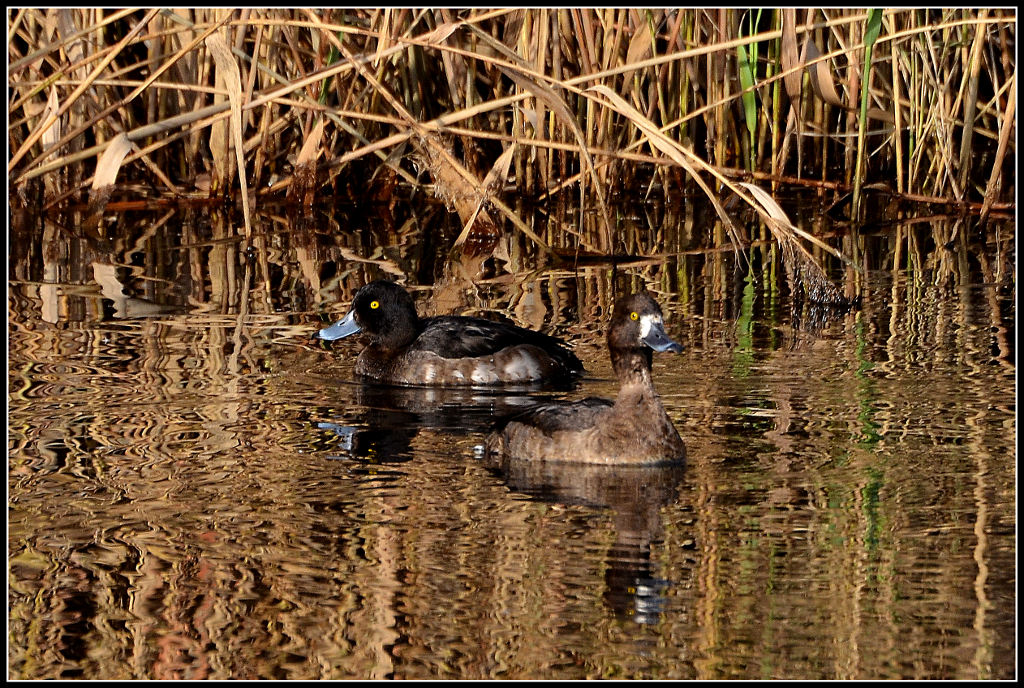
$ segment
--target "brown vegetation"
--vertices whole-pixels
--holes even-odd
[[[310,202],[319,195],[369,196],[426,190],[451,202],[470,231],[478,216],[531,231],[502,200],[509,179],[520,197],[541,200],[565,191],[601,208],[621,194],[673,193],[693,182],[716,204],[734,192],[760,212],[762,206],[733,183],[738,178],[819,185],[837,197],[853,190],[878,189],[905,199],[940,202],[978,213],[1010,205],[1016,191],[1011,170],[1015,144],[1015,13],[1011,10],[864,10],[466,9],[28,9],[9,9],[9,183],[27,204],[57,205],[114,183],[118,196],[157,198],[223,198],[239,189],[247,227],[249,194]],[[613,249],[607,229],[600,250]]]

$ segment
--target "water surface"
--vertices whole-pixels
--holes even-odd
[[[523,239],[504,240],[491,259],[446,260],[456,227],[431,214],[402,219],[332,208],[310,218],[262,217],[259,236],[248,244],[216,217],[201,213],[125,216],[109,241],[75,235],[73,221],[48,219],[12,238],[8,301],[9,673],[20,679],[376,678],[1002,679],[1015,677],[1015,287],[1013,230],[968,240],[940,221],[902,225],[836,242],[865,268],[862,274],[831,265],[835,283],[862,296],[861,307],[844,313],[794,307],[777,254],[761,242],[744,258],[696,245],[692,217],[623,215],[619,232],[644,225],[624,261],[553,265]],[[342,315],[357,287],[382,275],[409,283],[422,313],[496,311],[516,322],[567,338],[588,368],[588,376],[572,388],[503,390],[397,389],[356,383],[351,374],[359,342],[346,340],[329,347],[307,339],[323,321]],[[477,450],[497,419],[534,400],[613,396],[616,389],[602,336],[614,295],[642,287],[652,290],[664,308],[668,331],[686,350],[655,356],[655,383],[689,450],[686,468],[620,469],[542,465],[488,466]]]

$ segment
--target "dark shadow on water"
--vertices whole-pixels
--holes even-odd
[[[461,435],[489,433],[493,428],[494,419],[511,415],[530,405],[546,400],[543,393],[570,390],[576,383],[493,388],[477,387],[457,388],[392,386],[357,382],[344,386],[345,393],[350,393],[355,417],[347,416],[343,419],[325,419],[316,423],[318,428],[329,431],[337,438],[331,448],[342,451],[331,458],[387,463],[405,462],[413,456],[412,441],[423,428]]]
[[[616,538],[606,554],[605,589],[602,595],[606,605],[621,619],[630,619],[639,624],[656,624],[666,607],[667,595],[674,583],[655,574],[651,562],[652,545],[663,539],[662,508],[676,501],[678,489],[686,471],[683,464],[642,467],[608,466],[567,462],[536,462],[501,458],[487,466],[500,474],[510,489],[542,502],[578,505],[611,510]]]

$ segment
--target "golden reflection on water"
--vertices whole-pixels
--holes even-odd
[[[615,270],[601,260],[554,266],[527,242],[503,237],[491,260],[453,263],[442,255],[458,231],[432,210],[396,219],[340,208],[305,218],[263,215],[251,248],[223,220],[191,213],[121,218],[120,231],[104,245],[75,235],[73,218],[43,221],[43,231],[18,234],[12,244],[9,298],[9,664],[12,678],[1010,678],[1014,673],[1015,448],[1013,232],[982,249],[942,222],[900,225],[887,234],[840,237],[866,271],[836,271],[847,290],[863,294],[862,308],[846,313],[793,312],[778,259],[765,243],[750,251],[751,271],[737,270],[733,253],[695,245],[702,214],[689,206],[618,218],[625,255]],[[388,389],[351,381],[356,341],[325,348],[307,340],[322,321],[341,314],[361,284],[388,275],[408,281],[423,313],[498,311],[516,322],[570,339],[590,374],[570,389],[466,390]],[[533,400],[615,395],[602,332],[615,294],[642,285],[656,292],[683,353],[655,357],[655,382],[688,447],[689,463],[682,471],[484,465],[476,451],[495,420]],[[558,250],[573,248],[554,214],[543,235]],[[832,230],[817,216],[813,230],[825,237]]]

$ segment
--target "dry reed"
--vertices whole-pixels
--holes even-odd
[[[148,185],[150,198],[225,198],[239,190],[247,217],[250,192],[258,198],[285,196],[308,203],[320,195],[379,196],[380,186],[453,198],[469,234],[480,215],[530,230],[502,200],[509,190],[537,201],[565,191],[603,207],[614,200],[658,189],[668,198],[693,182],[717,205],[740,178],[817,185],[838,197],[854,188],[880,190],[904,199],[943,202],[972,213],[1012,207],[1015,115],[1015,11],[1006,9],[888,10],[874,15],[862,10],[615,9],[159,9],[147,10],[9,8],[9,184],[25,205],[55,206],[112,185],[103,196]],[[614,251],[613,231],[605,225],[596,250]]]

